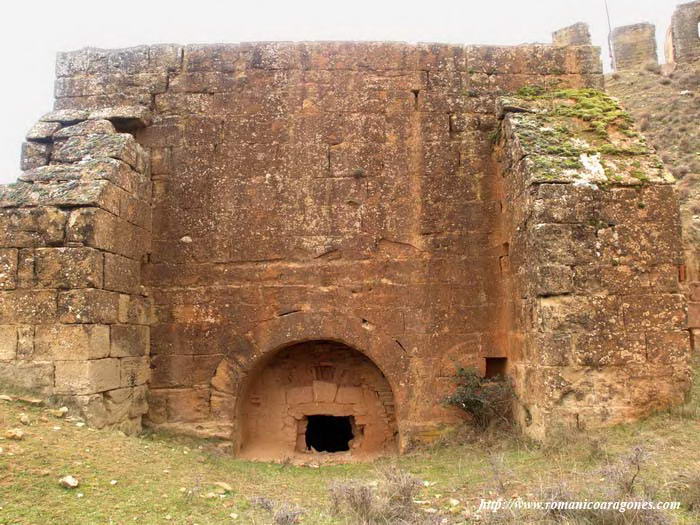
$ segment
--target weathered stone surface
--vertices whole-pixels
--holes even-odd
[[[121,375],[120,360],[112,358],[72,361],[55,361],[55,389],[57,394],[89,394],[111,390],[119,388],[121,383]]]
[[[120,134],[104,134],[69,137],[65,142],[59,143],[52,155],[52,160],[66,163],[77,162],[89,158],[105,157],[123,161],[136,169],[143,167],[145,154],[142,149],[130,134],[118,133]]]
[[[114,125],[109,120],[101,119],[94,119],[80,122],[63,128],[53,134],[54,140],[65,139],[72,137],[90,135],[100,135],[117,133]]]
[[[108,414],[105,405],[105,400],[103,394],[95,394],[91,395],[81,395],[71,396],[71,400],[80,408],[80,411],[90,426],[99,429],[104,428],[109,422]]]
[[[564,427],[585,427],[629,421],[679,401],[687,387],[689,347],[687,338],[679,337],[686,324],[684,298],[679,294],[680,224],[676,199],[659,162],[634,133],[628,133],[629,143],[622,145],[613,138],[623,122],[600,124],[596,140],[587,135],[583,152],[576,150],[577,139],[566,134],[557,136],[557,148],[550,138],[564,121],[557,121],[554,97],[545,94],[519,99],[507,98],[501,105],[504,118],[499,156],[504,179],[510,240],[508,244],[509,265],[514,277],[515,308],[512,325],[521,332],[522,353],[511,368],[523,407],[518,417],[531,435],[545,436],[555,420]],[[594,153],[607,168],[593,177],[583,173],[591,169],[590,155]],[[657,368],[663,354],[674,365]],[[574,113],[579,101],[576,94],[568,102]],[[632,163],[620,160],[620,155],[638,158]],[[546,99],[549,110],[538,104]],[[574,146],[572,150],[561,149],[564,144]]]
[[[104,260],[102,255],[99,251],[89,248],[39,248],[34,251],[34,269],[37,285],[41,287],[66,289],[75,288],[88,288],[101,287],[103,283]]]
[[[133,387],[142,385],[148,382],[150,375],[149,361],[147,357],[125,357],[120,359],[121,381],[121,385],[124,387]]]
[[[60,323],[100,323],[111,324],[119,321],[119,313],[120,295],[114,292],[98,289],[76,289],[58,293],[58,314]]]
[[[67,237],[69,241],[82,243],[100,250],[113,253],[137,260],[150,250],[150,236],[148,231],[138,227],[110,213],[98,208],[81,208],[72,212],[67,224]]]
[[[49,141],[52,137],[61,127],[60,123],[56,122],[50,122],[38,121],[27,133],[26,138],[28,141],[45,142]]]
[[[151,298],[141,296],[121,294],[119,304],[119,322],[140,325],[152,325],[154,321],[153,318],[153,302]]]
[[[139,357],[148,355],[149,351],[149,330],[147,326],[133,325],[113,325],[111,328],[111,348],[110,355],[113,357]]]
[[[8,361],[16,358],[17,350],[17,328],[13,325],[0,325],[0,361]]]
[[[691,63],[700,58],[700,38],[698,38],[698,21],[700,18],[700,4],[697,0],[678,5],[673,15],[670,28],[667,35],[665,52],[667,63]]]
[[[33,184],[22,182],[18,182],[6,185],[0,186],[0,207],[34,207],[38,206],[69,207],[103,206],[118,213],[119,203],[115,201],[117,197],[107,181],[99,180],[86,182],[75,180],[62,183]]]
[[[20,164],[20,170],[27,170],[43,166],[49,163],[51,152],[51,145],[49,144],[36,142],[26,142],[22,144]]]
[[[152,122],[152,116],[150,111],[147,107],[141,106],[119,106],[113,107],[105,108],[91,112],[89,118],[95,120],[103,120],[112,121],[122,129],[124,128],[131,129],[146,127]]]
[[[650,64],[658,64],[657,49],[655,31],[655,25],[647,23],[642,23],[633,25],[615,28],[612,34],[612,43],[615,62],[615,68],[619,70],[640,69]]]
[[[40,120],[44,122],[55,122],[66,125],[74,124],[87,119],[89,112],[84,110],[74,109],[61,110],[53,111],[44,115]]]
[[[3,363],[0,367],[0,383],[14,385],[20,388],[31,390],[39,392],[52,393],[54,382],[54,364],[49,362],[18,360]]]
[[[0,289],[14,289],[17,285],[18,250],[10,248],[0,248]]]
[[[104,288],[110,290],[131,294],[135,294],[139,293],[141,280],[140,275],[140,262],[118,255],[112,254],[105,254],[104,259]]]
[[[56,300],[56,290],[13,290],[11,291],[0,291],[0,324],[37,324],[55,321],[57,315]]]
[[[55,113],[45,117],[33,143],[46,149],[28,152],[21,182],[0,189],[0,258],[10,261],[0,283],[0,326],[8,327],[0,375],[31,358],[37,367],[28,380],[77,401],[90,424],[138,431],[149,391],[151,422],[202,435],[233,437],[236,450],[252,456],[266,447],[289,456],[305,449],[304,427],[312,415],[352,416],[362,431],[352,443],[352,454],[399,451],[459,419],[440,402],[454,387],[451,376],[460,365],[487,371],[493,358],[506,359],[520,399],[518,419],[529,434],[542,437],[555,425],[600,425],[629,420],[677,401],[687,386],[687,341],[681,337],[685,313],[678,276],[680,223],[670,178],[615,101],[587,88],[602,86],[600,57],[579,25],[554,38],[571,45],[486,46],[382,43],[276,43],[141,47],[118,50],[86,49],[58,56]],[[563,89],[553,96],[540,88],[555,84]]]
[[[35,337],[35,355],[43,360],[70,361],[83,361],[91,359],[98,359],[109,356],[109,327],[104,325],[56,325],[37,326]]]
[[[590,46],[592,42],[589,28],[587,24],[580,22],[554,32],[552,36],[554,44],[559,46],[580,45]]]
[[[46,182],[53,183],[78,180],[82,181],[105,180],[126,191],[141,196],[146,200],[150,194],[149,182],[140,174],[132,170],[130,166],[124,162],[108,158],[84,160],[74,164],[63,164],[44,166],[27,171],[20,175],[19,180],[27,182]]]
[[[43,206],[39,208],[11,209],[11,208],[0,209],[0,245],[6,247],[15,247],[19,248],[58,245],[63,243],[67,216],[66,212],[56,208]]]

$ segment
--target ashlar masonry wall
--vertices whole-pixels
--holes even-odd
[[[678,5],[673,15],[670,27],[667,34],[666,51],[665,51],[667,62],[672,63],[692,63],[700,59],[700,34],[698,30],[700,22],[700,1],[696,1]]]
[[[528,46],[506,47],[379,43],[261,43],[224,45],[150,46],[111,51],[87,49],[58,56],[55,114],[46,116],[26,144],[21,181],[0,190],[9,233],[2,242],[4,291],[0,307],[3,341],[0,369],[3,378],[75,398],[95,422],[138,427],[147,382],[149,424],[179,431],[233,439],[236,451],[249,445],[250,411],[265,377],[275,376],[267,366],[297,344],[333,344],[335,350],[305,363],[287,392],[312,392],[322,376],[334,378],[335,386],[351,386],[341,372],[361,353],[366,373],[353,373],[352,385],[380,398],[358,408],[383,405],[386,416],[369,418],[365,432],[406,449],[416,442],[434,439],[464,416],[442,404],[459,366],[474,366],[484,372],[489,358],[506,359],[534,425],[522,424],[539,436],[554,424],[542,415],[557,413],[557,396],[566,398],[566,422],[576,416],[593,426],[648,411],[644,401],[616,389],[611,418],[590,415],[606,401],[591,394],[606,386],[593,376],[577,386],[586,402],[564,395],[566,383],[551,383],[538,361],[550,350],[536,342],[536,330],[522,318],[523,304],[537,304],[544,332],[568,337],[569,312],[556,329],[550,291],[533,293],[536,272],[523,272],[523,259],[591,249],[591,238],[563,227],[533,228],[525,218],[539,210],[541,199],[530,198],[526,171],[509,178],[493,148],[499,136],[509,140],[495,149],[515,156],[520,144],[496,111],[499,97],[533,85],[547,90],[603,87],[598,49],[587,46]],[[673,292],[674,259],[657,268],[664,290],[649,283],[636,311],[645,323],[645,348],[652,348],[647,332],[678,335],[684,311]],[[561,301],[591,316],[602,292],[583,280],[577,282],[581,302]],[[672,386],[680,372],[660,374],[661,368],[639,368],[669,392],[657,404],[673,403],[682,389]],[[648,216],[648,226],[675,250],[680,242],[672,229]],[[673,321],[643,309],[658,297],[671,310]],[[676,202],[659,188],[667,200],[643,199],[651,210],[673,209]],[[630,269],[648,256],[632,246],[623,246]],[[639,198],[622,200],[619,213],[640,215]],[[576,352],[596,354],[600,341],[580,338]],[[591,200],[584,191],[572,197],[574,210]],[[553,273],[551,279],[571,288],[572,278]],[[46,338],[50,331],[71,331],[71,338]],[[275,407],[298,406],[287,397]],[[288,409],[279,420],[289,428]],[[334,396],[329,410],[344,404]]]
[[[88,110],[57,111],[44,116],[29,132],[22,150],[22,174],[16,183],[0,187],[0,361],[0,380],[68,399],[80,407],[93,427],[116,426],[129,433],[141,429],[141,417],[146,411],[146,385],[149,375],[149,332],[151,305],[140,280],[141,260],[150,249],[151,208],[148,153],[128,133],[119,133],[118,128],[144,126],[151,120],[144,108],[119,107]]]
[[[615,70],[628,70],[641,69],[651,64],[658,64],[657,48],[655,32],[655,25],[648,23],[637,24],[614,28],[611,36],[615,66]]]
[[[672,178],[615,102],[600,92],[565,92],[501,101],[501,142],[496,152],[507,195],[512,273],[514,285],[513,338],[519,351],[512,372],[519,395],[518,410],[521,423],[534,436],[545,436],[557,428],[580,429],[635,420],[661,408],[682,402],[691,384],[689,340],[685,299],[678,286],[683,264],[680,217]],[[592,117],[591,108],[608,108]]]

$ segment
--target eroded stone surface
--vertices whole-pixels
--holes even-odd
[[[641,69],[646,66],[658,64],[657,48],[655,32],[655,25],[648,23],[640,23],[632,25],[615,28],[611,36],[615,63],[615,68],[619,70]]]
[[[25,146],[20,182],[0,188],[0,376],[74,400],[91,425],[137,432],[147,404],[150,423],[179,431],[233,439],[235,450],[298,453],[305,419],[314,414],[353,416],[358,438],[351,454],[365,455],[409,448],[416,442],[433,440],[463,417],[443,404],[457,367],[473,366],[484,372],[487,358],[506,359],[523,404],[518,411],[523,428],[539,437],[556,425],[591,426],[629,420],[677,401],[687,384],[687,339],[683,339],[683,299],[678,293],[679,248],[677,206],[664,171],[615,103],[586,88],[603,87],[598,50],[586,45],[516,47],[336,42],[142,46],[123,50],[88,49],[59,55],[55,107]],[[594,118],[578,113],[580,102],[596,101]],[[554,84],[564,90],[555,98],[542,99]],[[526,89],[524,98],[503,97]],[[546,114],[554,99],[559,112]]]

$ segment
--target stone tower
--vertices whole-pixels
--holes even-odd
[[[655,34],[655,25],[647,23],[636,24],[620,27],[614,29],[612,35],[612,43],[616,70],[640,69],[650,64],[658,64],[656,37]]]
[[[674,12],[670,26],[667,34],[665,54],[668,63],[689,63],[697,61],[700,57],[700,38],[698,29],[700,22],[700,0],[688,3],[679,5]]]

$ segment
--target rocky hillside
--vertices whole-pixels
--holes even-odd
[[[670,73],[663,73],[659,66],[651,66],[642,71],[628,71],[615,73],[606,77],[606,89],[612,95],[618,98],[632,115],[650,142],[654,146],[669,169],[678,180],[678,187],[681,200],[688,266],[689,279],[694,281],[700,278],[700,241],[700,125],[700,65],[679,68]]]

